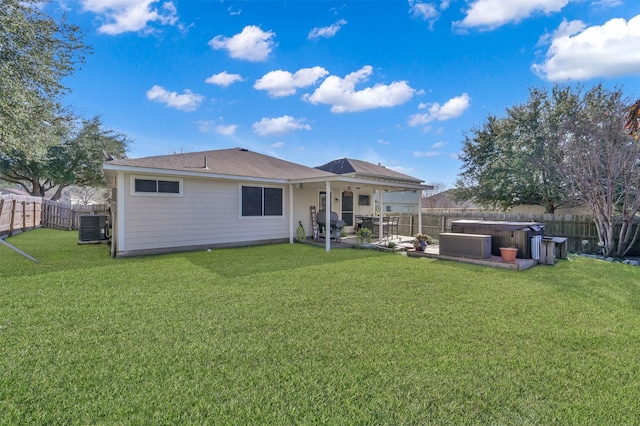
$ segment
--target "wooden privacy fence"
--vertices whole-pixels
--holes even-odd
[[[598,253],[598,239],[596,227],[590,217],[579,215],[525,214],[513,214],[477,211],[469,212],[433,211],[422,213],[422,230],[418,229],[418,214],[399,213],[398,234],[410,236],[419,232],[427,234],[437,239],[440,233],[451,231],[451,223],[456,220],[466,219],[487,220],[498,220],[522,222],[542,222],[545,226],[545,235],[564,237],[568,237],[568,250],[574,252]],[[47,200],[38,197],[15,195],[0,195],[0,236],[9,235],[31,229],[42,227],[69,230],[75,230],[79,228],[80,215],[109,215],[109,205],[105,204],[85,206]],[[631,249],[630,255],[640,255],[640,240]],[[640,218],[634,223],[634,228],[640,225]],[[619,225],[615,231],[619,232]]]
[[[37,197],[9,194],[0,196],[0,236],[5,235],[12,235],[17,232],[21,232],[41,226],[42,201],[42,197]]]
[[[422,232],[432,236],[437,239],[440,233],[451,232],[451,222],[466,219],[501,221],[530,222],[539,222],[545,224],[545,235],[563,237],[568,237],[568,250],[574,252],[595,253],[599,251],[597,230],[590,216],[565,214],[561,215],[547,214],[514,214],[476,211],[472,212],[451,212],[438,211],[434,212],[423,212],[422,217]],[[418,219],[417,214],[401,214],[399,229],[400,235],[415,235],[418,231]],[[634,255],[640,254],[640,241],[637,241],[629,254]],[[640,225],[640,217],[635,221],[634,228]],[[616,236],[620,229],[619,224],[615,229]]]
[[[44,200],[42,218],[42,226],[48,228],[71,230],[78,229],[81,215],[109,215],[109,204],[85,205],[73,205],[69,203],[59,202]]]
[[[9,194],[0,196],[0,236],[6,235],[10,236],[16,233],[40,227],[68,230],[75,230],[79,228],[80,215],[109,215],[109,204],[91,205],[73,205],[69,203],[46,200],[40,197],[25,196]]]

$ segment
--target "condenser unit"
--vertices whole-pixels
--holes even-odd
[[[108,239],[107,232],[107,215],[84,215],[80,216],[79,233],[79,242],[83,242],[104,241]]]

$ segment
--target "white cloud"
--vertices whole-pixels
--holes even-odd
[[[253,87],[258,90],[267,90],[271,97],[281,97],[295,94],[297,89],[309,86],[313,84],[319,79],[325,76],[329,73],[326,69],[318,66],[311,68],[304,68],[299,70],[294,74],[287,71],[280,70],[272,71],[266,74],[255,83]]]
[[[327,27],[318,27],[311,30],[308,35],[308,39],[329,38],[333,37],[342,27],[347,24],[347,20],[341,19],[332,25]]]
[[[432,1],[427,3],[420,0],[408,0],[409,12],[414,18],[421,19],[425,21],[428,21],[431,27],[440,17],[440,11],[447,9],[449,6],[449,0],[442,0],[439,6]]]
[[[155,85],[145,93],[149,100],[165,104],[166,106],[185,111],[195,111],[205,98],[202,95],[196,94],[187,89],[185,90],[184,94],[178,94],[175,92],[169,92],[162,87],[157,85]]]
[[[563,22],[554,34],[544,62],[540,64],[535,64],[531,67],[538,75],[550,81],[575,80],[586,80],[592,78],[640,74],[640,14],[627,21],[621,18],[611,19],[601,26],[586,27],[581,21]]]
[[[229,6],[227,9],[228,14],[231,16],[236,16],[241,14],[242,13],[242,9],[236,9],[232,6]]]
[[[414,158],[415,157],[432,157],[439,156],[440,154],[440,152],[434,151],[429,151],[423,152],[417,151],[413,153]]]
[[[205,80],[206,83],[208,83],[224,87],[227,87],[232,84],[236,82],[243,81],[242,77],[238,74],[230,74],[225,71],[213,75]]]
[[[382,145],[389,145],[390,143],[389,141],[382,139],[380,139],[376,142]]]
[[[218,125],[216,128],[216,132],[219,134],[227,136],[234,134],[238,127],[238,125]]]
[[[286,145],[285,144],[284,142],[277,142],[269,146],[272,148],[276,148],[277,149],[282,148]]]
[[[226,49],[232,58],[247,60],[253,62],[258,62],[266,60],[274,47],[276,43],[272,40],[275,36],[275,33],[270,31],[266,32],[262,31],[259,27],[250,25],[245,27],[242,32],[231,37],[225,37],[219,34],[210,40],[208,44],[214,49]]]
[[[303,119],[296,119],[288,115],[284,116],[275,118],[264,118],[259,122],[254,123],[252,126],[254,132],[262,136],[280,136],[298,130],[311,130],[311,125],[305,124]]]
[[[464,93],[462,95],[452,98],[442,105],[435,103],[431,104],[428,108],[428,112],[419,114],[415,114],[410,117],[408,123],[409,126],[414,127],[420,125],[424,125],[435,120],[442,121],[458,117],[470,106],[471,99],[468,94]]]
[[[623,4],[623,0],[597,0],[592,2],[592,5],[596,6],[605,7],[612,7],[619,6]]]
[[[569,21],[563,20],[563,22],[559,25],[558,29],[551,33],[547,33],[540,37],[538,42],[538,46],[542,46],[544,45],[551,44],[554,39],[574,35],[582,31],[586,28],[586,24],[579,20]]]
[[[428,3],[417,2],[413,0],[409,0],[409,11],[414,17],[419,18],[425,20],[430,20],[438,16],[438,11],[435,5]]]
[[[440,141],[433,144],[432,145],[433,148],[441,148],[447,145],[447,143],[443,141]]]
[[[158,0],[81,0],[82,10],[98,14],[105,22],[98,28],[98,32],[113,35],[120,34],[125,32],[146,30],[144,31],[150,31],[149,24],[153,22],[165,25],[174,25],[178,19],[176,7],[173,3],[169,1],[160,3]]]
[[[372,73],[372,66],[366,66],[361,69],[342,78],[333,75],[326,78],[313,94],[304,96],[303,99],[314,104],[332,104],[331,111],[336,113],[361,111],[376,108],[397,106],[409,100],[416,91],[408,85],[406,81],[398,81],[387,85],[379,84],[357,91],[354,86],[361,81],[365,81]]]
[[[570,0],[475,0],[471,5],[464,19],[461,21],[454,22],[454,26],[464,28],[479,27],[489,29],[493,29],[512,22],[518,22],[538,12],[548,14],[559,11],[568,4]]]
[[[202,133],[208,133],[210,129],[210,127],[213,123],[213,121],[209,120],[202,120],[197,122],[199,126],[199,131]]]

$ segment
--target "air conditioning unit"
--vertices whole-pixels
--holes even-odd
[[[103,241],[108,239],[107,234],[107,215],[84,215],[80,216],[79,233],[79,241],[84,242]]]

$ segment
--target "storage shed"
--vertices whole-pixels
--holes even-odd
[[[531,241],[533,237],[540,236],[544,236],[544,223],[535,222],[486,221],[480,220],[458,220],[452,222],[451,232],[456,233],[491,235],[491,253],[496,256],[500,255],[499,247],[514,247],[518,248],[518,252],[517,257],[526,259],[533,258],[537,258],[539,252],[539,248],[532,250],[532,246]]]

